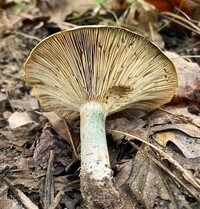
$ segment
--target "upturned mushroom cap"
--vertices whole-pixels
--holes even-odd
[[[158,47],[145,38],[126,29],[117,27],[99,26],[83,26],[56,33],[45,39],[34,48],[28,58],[25,64],[25,80],[28,85],[33,86],[33,93],[39,100],[44,109],[50,111],[54,111],[60,116],[68,119],[72,119],[78,116],[80,108],[83,104],[89,101],[97,101],[103,104],[107,110],[107,114],[111,114],[129,107],[134,107],[150,111],[170,101],[175,92],[177,85],[177,76],[175,68],[171,61],[164,55]]]

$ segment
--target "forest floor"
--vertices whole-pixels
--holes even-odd
[[[80,25],[111,25],[125,27],[148,38],[163,50],[175,65],[178,75],[178,88],[170,103],[148,114],[138,110],[129,109],[108,117],[106,122],[107,136],[111,166],[114,173],[115,182],[121,193],[122,201],[109,208],[140,209],[179,209],[183,208],[192,209],[200,209],[200,70],[200,5],[199,1],[178,1],[177,5],[168,7],[169,1],[165,0],[165,7],[156,1],[144,1],[140,0],[130,1],[108,1],[82,0],[72,1],[66,0],[56,1],[6,0],[0,2],[0,209],[41,208],[79,209],[85,208],[80,191],[79,175],[80,171],[80,151],[79,120],[68,123],[51,112],[46,112],[40,108],[38,101],[30,94],[31,88],[26,86],[23,76],[24,72],[23,65],[33,47],[43,39],[53,33]]]

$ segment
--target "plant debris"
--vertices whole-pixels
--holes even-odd
[[[72,122],[68,122],[51,112],[44,112],[37,100],[32,96],[30,87],[26,87],[23,76],[23,65],[30,52],[39,41],[56,32],[79,25],[102,25],[121,26],[147,37],[162,49],[175,65],[178,73],[178,89],[171,102],[150,113],[145,112],[130,108],[109,116],[106,122],[107,137],[111,166],[116,184],[123,199],[109,208],[140,209],[162,208],[175,209],[183,208],[194,209],[200,208],[200,81],[200,44],[199,40],[200,32],[200,2],[196,0],[165,0],[161,1],[151,0],[118,1],[94,0],[78,1],[74,2],[66,0],[59,1],[41,0],[36,1],[28,0],[2,0],[0,5],[0,141],[0,208],[6,209],[37,208],[41,209],[52,208],[86,209],[88,205],[84,205],[80,190],[79,176],[80,172],[80,122],[78,118]]]

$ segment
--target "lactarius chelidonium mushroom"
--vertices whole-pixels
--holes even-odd
[[[170,101],[175,92],[177,85],[177,76],[175,68],[171,61],[152,43],[143,37],[128,30],[119,27],[97,26],[83,26],[61,32],[54,34],[40,42],[32,51],[25,64],[25,80],[27,84],[33,87],[32,91],[33,95],[37,97],[41,105],[45,110],[56,112],[59,116],[70,120],[80,116],[81,160],[81,171],[80,175],[82,195],[88,204],[109,204],[117,198],[119,194],[113,183],[113,177],[110,165],[106,138],[105,125],[106,116],[131,107],[142,109],[146,111],[150,111]]]

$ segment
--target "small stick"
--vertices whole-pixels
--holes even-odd
[[[54,198],[54,187],[52,173],[52,169],[55,153],[55,151],[54,150],[50,150],[49,154],[49,158],[47,170],[45,183],[44,198],[44,209],[49,209],[49,207],[51,203],[51,202]]]
[[[161,108],[157,108],[160,110],[167,113],[168,114],[169,114],[178,118],[182,119],[184,116],[187,120],[188,117],[183,115],[183,117],[182,116],[182,115],[177,114],[179,115],[170,112],[170,111],[164,109],[160,107]],[[200,125],[199,125],[195,123],[194,123],[192,119],[188,119],[188,122],[197,127],[200,128]]]
[[[40,42],[42,39],[38,38],[39,37],[34,36],[21,32],[17,31],[19,32],[15,31],[17,32],[13,32],[13,34],[22,36],[26,38],[36,40]]]
[[[7,177],[2,177],[1,175],[0,179],[1,177],[2,179],[8,186],[16,198],[28,209],[38,209],[38,207],[24,194],[21,190],[14,188],[11,182],[10,181]]]
[[[50,205],[48,209],[55,209],[57,207],[64,195],[64,191],[62,190],[60,190],[57,194],[56,196]]]
[[[71,134],[68,123],[65,121],[66,130],[71,144],[72,148],[73,151],[76,158],[80,160],[80,158],[75,147],[74,141]]]

